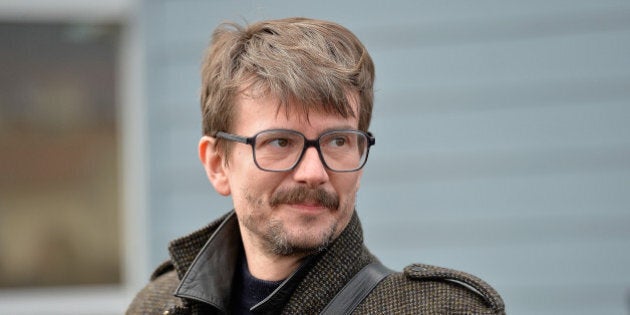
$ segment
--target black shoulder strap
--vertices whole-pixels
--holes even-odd
[[[337,294],[329,303],[319,315],[325,315],[350,314],[358,305],[374,288],[382,279],[394,272],[383,265],[378,261],[376,261],[362,268]]]

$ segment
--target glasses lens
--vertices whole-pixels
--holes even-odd
[[[272,171],[281,171],[291,169],[296,163],[299,158],[304,146],[304,137],[300,134],[296,132],[284,131],[272,131],[263,132],[258,134],[255,139],[255,149],[254,151],[256,162],[260,168]]]
[[[368,146],[368,140],[366,135],[357,131],[335,131],[321,136],[319,142],[320,148],[325,162],[330,169],[337,171],[351,171],[359,169],[363,166],[367,158]]]

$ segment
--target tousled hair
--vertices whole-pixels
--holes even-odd
[[[239,93],[252,93],[256,96],[274,96],[278,101],[278,111],[283,110],[288,114],[290,109],[303,113],[308,118],[309,111],[317,111],[339,115],[345,118],[358,116],[358,129],[368,131],[373,105],[374,64],[366,49],[354,34],[344,27],[332,22],[303,18],[288,18],[258,22],[245,27],[232,23],[221,24],[213,33],[211,42],[202,65],[201,105],[204,135],[213,136],[219,131],[231,132],[236,113],[234,102]],[[218,148],[227,154],[228,147],[217,141]],[[354,112],[351,105],[355,101],[358,105],[358,113]]]

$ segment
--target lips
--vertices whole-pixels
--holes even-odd
[[[302,208],[315,209],[328,208],[328,207],[323,205],[319,202],[315,201],[303,201],[305,202],[290,203],[289,205]]]

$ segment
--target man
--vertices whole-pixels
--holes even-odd
[[[199,143],[199,156],[211,183],[218,193],[232,198],[235,209],[201,230],[172,242],[170,246],[171,259],[155,271],[150,283],[136,296],[127,314],[316,314],[325,309],[340,310],[330,301],[344,293],[366,292],[343,309],[360,314],[420,313],[425,314],[504,314],[503,302],[496,292],[481,280],[467,274],[433,266],[413,265],[398,273],[382,272],[368,289],[347,283],[366,266],[372,266],[378,260],[364,247],[360,223],[354,208],[362,172],[375,139],[368,131],[371,118],[373,98],[374,66],[366,49],[350,31],[335,23],[301,18],[257,22],[245,28],[232,24],[222,25],[216,30],[202,69],[202,88],[201,99],[204,134]]]

